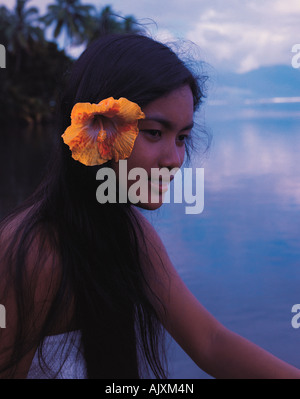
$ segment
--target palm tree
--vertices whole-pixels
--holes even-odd
[[[10,11],[4,6],[1,6],[0,9],[0,43],[7,47],[10,28],[10,26],[12,22],[12,15]]]
[[[118,33],[122,31],[122,27],[120,23],[116,20],[115,16],[116,16],[110,6],[105,6],[101,11],[97,20],[98,26],[98,31],[100,35],[106,34],[109,33]]]
[[[140,33],[144,31],[144,29],[140,23],[136,20],[134,16],[129,15],[124,18],[123,27],[125,33]]]
[[[140,24],[136,20],[133,16],[121,17],[123,16],[118,15],[112,10],[111,6],[105,6],[98,15],[93,16],[90,21],[88,32],[88,43],[99,37],[107,34],[114,33],[127,33],[140,32],[143,30]]]
[[[65,47],[69,39],[69,44],[79,44],[84,42],[86,37],[86,30],[90,23],[91,14],[94,10],[94,5],[82,5],[79,0],[55,0],[56,4],[48,5],[48,13],[39,19],[48,27],[54,24],[55,26],[53,35],[56,40],[64,31],[65,35]]]
[[[30,54],[32,45],[37,42],[44,43],[44,35],[43,31],[38,24],[38,9],[35,7],[26,8],[26,4],[29,0],[17,0],[15,8],[13,12],[10,16],[9,23],[6,29],[6,34],[8,42],[8,50],[16,56],[16,64],[15,69],[16,73],[20,70],[21,62],[24,54]]]

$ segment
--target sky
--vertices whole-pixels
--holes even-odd
[[[98,0],[82,0],[82,4],[93,4],[99,9],[109,4],[115,12],[123,16],[132,15],[142,23],[147,23],[153,37],[164,41],[169,40],[183,39],[191,41],[197,45],[199,56],[216,69],[241,73],[253,70],[262,66],[283,65],[290,65],[293,56],[292,48],[295,44],[300,43],[300,0],[197,0],[113,0],[103,3]],[[28,5],[37,6],[42,14],[46,11],[47,4],[54,3],[54,0],[30,0]],[[0,2],[10,8],[14,6],[16,0],[4,0]]]

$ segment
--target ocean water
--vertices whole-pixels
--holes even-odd
[[[206,118],[206,126],[211,131],[213,138],[208,154],[194,161],[193,167],[204,167],[204,211],[196,215],[186,215],[184,205],[167,203],[155,214],[146,214],[158,231],[176,268],[188,287],[203,305],[228,328],[266,349],[278,357],[300,368],[300,329],[292,327],[291,320],[294,315],[291,311],[293,305],[300,302],[300,115],[295,110],[261,109],[249,111],[241,110],[229,110],[218,114],[217,110],[211,109]],[[170,378],[211,378],[194,363],[168,335],[168,353]]]

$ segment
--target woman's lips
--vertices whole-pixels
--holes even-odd
[[[150,185],[154,192],[164,193],[168,191],[169,187],[170,180],[165,181],[161,180],[157,180],[149,179]]]

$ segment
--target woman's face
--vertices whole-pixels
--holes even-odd
[[[167,185],[158,181],[154,183],[150,181],[152,168],[167,168],[168,172],[175,168],[180,168],[184,160],[185,152],[185,142],[187,137],[190,133],[193,126],[193,115],[194,111],[193,96],[189,86],[184,86],[146,105],[142,110],[145,114],[145,119],[139,120],[139,133],[137,137],[131,154],[127,161],[127,190],[132,193],[135,192],[140,197],[141,191],[149,193],[138,202],[134,201],[135,205],[144,209],[153,210],[158,208],[162,205],[164,194],[167,190]],[[139,181],[139,177],[134,180],[128,179],[129,172],[135,168],[141,168],[146,171],[144,181]],[[119,180],[118,162],[113,167]],[[141,189],[135,190],[134,187],[137,187],[137,182],[141,184]],[[146,192],[143,188],[147,188]]]

